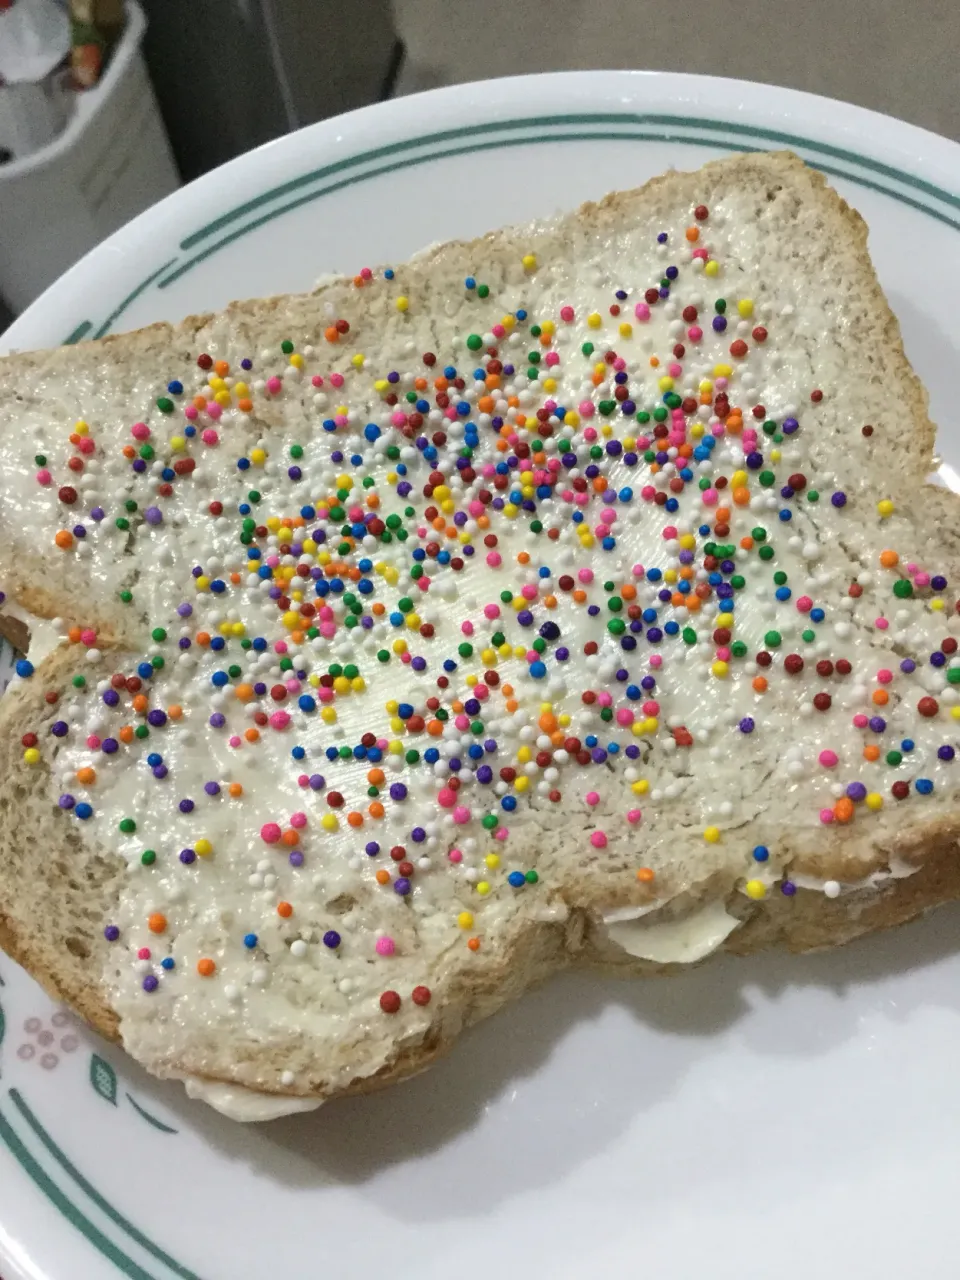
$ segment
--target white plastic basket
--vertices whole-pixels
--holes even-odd
[[[179,181],[140,49],[147,21],[135,0],[128,0],[126,29],[98,86],[79,95],[73,116],[64,132],[50,144],[28,156],[0,167],[0,293],[15,312],[23,309],[63,272],[111,232],[177,187]]]

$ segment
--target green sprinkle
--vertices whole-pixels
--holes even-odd
[[[461,642],[458,646],[458,654],[465,659],[471,657],[474,651],[473,645],[468,642]]]
[[[124,590],[119,593],[120,600],[124,603],[130,603],[133,599],[133,594],[128,590]]]
[[[127,834],[134,832],[136,829],[136,823],[134,819],[128,817],[120,820],[119,829],[122,833]]]
[[[409,749],[404,756],[405,762],[412,765],[418,763],[420,759],[420,754],[418,750],[414,749]]]
[[[766,487],[772,486],[775,482],[776,477],[774,472],[767,470],[760,472],[758,479],[761,486]]]
[[[152,639],[156,642],[161,642],[167,638],[167,633],[165,629],[161,627],[155,627],[151,633]]]
[[[812,503],[816,503],[819,499],[820,495],[816,489],[810,489],[807,493],[807,500]]]
[[[82,675],[79,674],[72,677],[72,685],[76,688],[84,688],[86,685],[86,678]]]
[[[138,739],[144,739],[148,737],[150,732],[148,726],[144,724],[140,724],[135,728],[134,733]]]
[[[902,761],[902,753],[896,750],[891,750],[886,754],[885,759],[886,763],[891,766],[898,766]]]
[[[303,455],[304,451],[302,446],[298,444],[295,444],[290,447],[290,456],[295,459],[300,459]]]
[[[688,645],[692,645],[696,643],[697,639],[696,633],[694,629],[690,627],[685,627],[682,632],[682,640]]]
[[[539,878],[538,873],[534,870],[530,870],[525,873],[525,880],[530,884],[534,884],[538,882]]]
[[[893,592],[896,597],[903,599],[911,597],[913,593],[913,584],[907,579],[898,579],[893,585]]]
[[[787,573],[779,569],[773,576],[773,580],[776,585],[784,585],[787,581]]]
[[[155,851],[151,849],[145,849],[141,855],[141,864],[148,866],[154,864],[157,856]]]
[[[766,647],[771,648],[779,647],[782,641],[781,635],[778,631],[772,630],[764,633],[764,643]]]
[[[475,351],[480,349],[483,344],[482,337],[478,334],[470,334],[466,340],[466,346],[471,350]]]
[[[816,638],[816,634],[812,629],[807,629],[802,632],[802,639],[807,643],[813,642]]]
[[[488,814],[483,817],[481,821],[482,827],[487,830],[491,830],[497,827],[499,820],[495,814]]]
[[[294,349],[294,344],[289,340],[283,340],[281,343],[281,350],[283,354],[291,354]]]
[[[774,548],[768,544],[759,548],[758,554],[761,559],[767,561],[772,559],[775,555]]]
[[[590,342],[584,342],[581,348],[582,354],[587,357],[591,356],[595,350],[594,344]],[[44,465],[44,464],[38,462],[38,465]]]
[[[478,297],[485,298],[489,295],[489,287],[485,284],[480,284],[477,288]]]
[[[175,407],[174,402],[167,397],[160,397],[157,401],[157,407],[163,414],[169,414],[173,412]]]

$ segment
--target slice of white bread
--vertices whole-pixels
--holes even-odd
[[[822,947],[910,918],[960,892],[956,586],[960,573],[957,499],[926,484],[935,430],[868,258],[863,220],[794,156],[743,157],[664,177],[556,220],[433,249],[407,265],[90,344],[0,361],[0,581],[18,608],[62,620],[63,644],[11,689],[0,708],[0,942],[37,977],[155,1072],[304,1100],[375,1088],[425,1067],[469,1024],[571,961],[642,973],[725,950]]]

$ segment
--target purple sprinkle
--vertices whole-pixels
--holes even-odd
[[[249,370],[253,367],[251,359],[245,357],[241,361],[241,367],[245,370]]]
[[[309,781],[309,785],[312,790],[317,791],[322,790],[325,786],[325,778],[321,775],[315,774],[310,776]]]
[[[720,333],[725,331],[728,323],[725,316],[721,315],[717,315],[713,317],[712,324],[714,331]]]
[[[114,754],[119,749],[119,744],[117,740],[109,737],[102,741],[101,748],[106,754]]]
[[[147,720],[150,725],[154,727],[161,727],[167,722],[167,714],[158,707],[149,711],[147,716]]]
[[[179,808],[180,812],[186,814],[192,812],[195,806],[195,802],[189,798],[184,798],[179,803]]]
[[[204,784],[204,791],[209,796],[215,796],[219,794],[221,788],[219,783],[211,780]]]
[[[154,766],[152,770],[153,776],[159,780],[164,779],[168,773],[168,767],[162,763],[161,764]]]
[[[68,731],[68,726],[66,722],[62,721],[56,721],[51,725],[50,732],[57,737],[62,737],[66,735]]]
[[[853,782],[847,785],[846,792],[847,797],[856,802],[864,800],[867,794],[867,788],[862,782]]]
[[[341,937],[335,930],[327,930],[323,936],[323,944],[329,948],[334,949],[340,945]]]
[[[638,759],[640,755],[640,748],[635,744],[629,744],[625,749],[625,753],[628,759]]]
[[[406,785],[402,783],[396,782],[390,785],[389,792],[390,798],[396,801],[400,801],[406,798],[408,793]]]
[[[413,842],[418,843],[422,843],[426,838],[426,830],[419,826],[412,829],[410,834]]]
[[[417,656],[412,659],[411,665],[414,670],[419,671],[423,671],[426,667],[426,661],[423,657]],[[372,623],[372,617],[371,619],[371,625]]]
[[[747,734],[751,733],[756,725],[752,717],[744,717],[739,722],[739,728],[742,733]]]
[[[178,642],[178,647],[182,650],[186,650],[190,648],[192,643],[189,638],[185,637],[181,637]]]
[[[869,728],[876,733],[881,733],[885,731],[886,727],[886,722],[881,716],[875,716],[870,718],[869,723]]]
[[[6,593],[2,591],[0,591],[0,604],[1,604],[5,601],[6,597]]]
[[[99,522],[105,518],[105,512],[101,507],[97,506],[91,510],[90,515],[94,521]]]
[[[955,756],[955,749],[946,743],[938,748],[938,757],[940,760],[947,761],[953,760]]]
[[[147,523],[154,526],[161,524],[163,520],[163,514],[160,508],[151,505],[144,510],[144,517]]]
[[[224,714],[219,712],[214,712],[209,718],[209,723],[212,728],[222,728],[226,722],[226,718]]]
[[[380,851],[380,846],[378,842],[374,841],[371,841],[366,844],[365,849],[366,854],[372,857],[377,855]]]
[[[254,686],[254,692],[258,697],[262,697],[267,691],[267,686],[265,683],[257,681]]]
[[[910,658],[906,658],[900,662],[900,667],[901,671],[907,674],[912,673],[916,668],[916,662]]]
[[[87,532],[85,526],[81,524],[76,524],[73,528],[74,535],[79,538],[84,538]]]
[[[112,924],[105,927],[104,932],[104,936],[106,940],[112,942],[117,940],[121,934],[118,926]]]
[[[180,851],[179,858],[182,863],[186,865],[193,863],[196,859],[196,852],[191,848],[185,848]]]
[[[799,422],[794,418],[790,417],[785,419],[782,425],[782,431],[788,435],[795,433],[799,428]]]
[[[847,497],[843,491],[835,491],[831,497],[831,502],[834,507],[839,508],[843,507],[847,501]]]
[[[75,797],[68,793],[63,793],[58,800],[58,804],[61,809],[68,810],[74,807],[75,801]]]
[[[292,866],[299,867],[303,865],[304,859],[303,853],[299,850],[293,850],[289,856],[289,861]]]
[[[493,778],[493,772],[489,765],[483,764],[477,770],[475,775],[478,782],[484,785],[489,784]]]
[[[399,877],[394,883],[394,891],[402,896],[409,894],[411,890],[410,880],[404,877]]]
[[[144,977],[142,985],[145,992],[151,993],[156,990],[159,984],[158,978],[154,974],[149,974]]]
[[[119,703],[120,699],[118,692],[114,688],[109,688],[103,692],[102,698],[104,703],[109,706],[115,706]]]
[[[185,618],[191,616],[193,612],[193,608],[191,604],[187,602],[182,602],[177,608],[177,613],[181,618]]]
[[[795,883],[785,879],[781,885],[781,891],[784,896],[792,897],[797,891]]]

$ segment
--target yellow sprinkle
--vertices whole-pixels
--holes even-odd
[[[214,400],[222,407],[228,407],[231,403],[231,393],[226,389],[216,393]]]
[[[684,534],[679,538],[679,542],[681,549],[688,550],[694,549],[696,545],[696,537],[692,534]]]
[[[537,260],[535,254],[525,254],[522,259],[522,264],[525,270],[530,271],[534,270],[537,266]]]
[[[730,484],[732,488],[737,488],[746,485],[748,481],[748,476],[746,471],[742,470],[736,470],[730,478]]]
[[[356,368],[362,368],[365,361],[365,355],[358,353],[351,357],[351,363]]]
[[[729,665],[724,661],[718,660],[713,662],[711,669],[714,676],[718,678],[723,678],[727,676],[729,671]]]
[[[557,383],[555,379],[551,377],[547,377],[543,381],[542,385],[545,391],[550,392],[556,391],[557,387]]]
[[[283,624],[286,628],[291,630],[297,627],[300,621],[300,615],[292,610],[284,613],[282,617]]]
[[[89,431],[89,424],[84,420],[79,420],[75,422],[73,431],[80,435],[86,435]]]
[[[701,394],[706,394],[712,392],[713,388],[713,382],[704,378],[698,385],[698,389]]]
[[[196,589],[199,591],[204,591],[208,589],[210,584],[210,578],[205,575],[200,575],[195,581]]]
[[[327,813],[322,816],[321,821],[321,825],[325,831],[336,831],[339,827],[338,819],[333,813]]]
[[[255,448],[250,451],[250,460],[256,465],[262,465],[266,460],[267,455],[265,450],[261,448]]]
[[[350,682],[348,678],[342,675],[334,678],[333,686],[336,693],[343,694],[349,692],[350,686]]]
[[[210,856],[213,851],[212,843],[206,838],[200,838],[194,842],[194,849],[198,856],[205,857]]]
[[[532,758],[532,749],[527,745],[523,745],[518,749],[516,758],[519,763],[528,763]]]
[[[404,745],[402,741],[394,739],[389,743],[389,752],[394,755],[403,754],[404,750]]]
[[[39,763],[41,758],[41,753],[36,747],[26,748],[23,754],[23,759],[26,764],[33,765]]]
[[[180,436],[173,436],[170,440],[170,447],[173,452],[177,452],[182,451],[185,447],[186,442],[184,437]]]
[[[619,323],[618,330],[621,337],[627,338],[633,335],[633,325],[626,321]]]
[[[405,296],[400,295],[396,300],[395,305],[397,310],[402,313],[407,311],[409,308],[409,299]]]
[[[869,793],[865,798],[865,803],[868,809],[875,811],[883,807],[883,798],[881,794],[877,793]],[[958,708],[953,709],[958,711]]]
[[[780,462],[782,455],[780,449],[776,448],[772,448],[770,452],[770,457],[772,462]]]
[[[750,299],[741,299],[737,305],[740,316],[744,318],[748,318],[753,315],[754,307],[754,302]]]
[[[406,641],[401,638],[397,638],[393,643],[392,647],[395,654],[399,655],[407,651],[408,646]]]
[[[546,320],[541,323],[541,331],[545,334],[552,336],[556,331],[556,325],[554,321],[550,320]]]
[[[563,425],[571,427],[576,427],[580,425],[580,417],[579,413],[573,410],[567,410],[563,419]]]
[[[485,881],[481,881],[476,884],[476,892],[482,896],[487,895],[490,891],[491,885]]]
[[[515,790],[522,793],[527,791],[530,785],[530,779],[524,775],[516,778],[514,785]]]
[[[595,329],[601,327],[602,323],[602,316],[598,313],[594,312],[589,314],[587,318],[588,327]]]
[[[302,370],[304,366],[303,356],[298,353],[293,353],[289,359],[289,364],[293,367]]]
[[[892,515],[895,509],[892,500],[886,499],[877,503],[877,511],[881,518],[885,519]]]
[[[390,389],[391,385],[386,379],[379,379],[375,381],[374,386],[375,391],[381,394],[387,393]]]
[[[689,428],[692,438],[699,439],[704,435],[705,429],[704,424],[699,422],[693,422]]]
[[[335,708],[327,706],[322,709],[321,713],[321,717],[324,722],[328,724],[336,723],[337,719],[337,713]]]
[[[389,715],[395,715],[399,708],[399,702],[392,699],[385,704],[385,709]]]
[[[457,917],[457,922],[460,928],[465,930],[473,927],[474,922],[474,918],[472,913],[468,911],[461,911]]]
[[[675,385],[674,380],[671,376],[665,375],[658,380],[659,389],[663,392],[671,391]]]
[[[726,363],[722,362],[714,366],[714,377],[724,377],[729,378],[733,372],[732,366]]]
[[[566,728],[571,724],[572,718],[569,714],[565,713],[558,716],[558,722],[561,727]]]
[[[631,789],[634,794],[643,795],[649,791],[649,782],[645,779],[640,779],[631,784]]]
[[[492,852],[485,855],[484,862],[487,867],[492,870],[497,868],[500,864],[501,859],[498,854]]]
[[[934,598],[929,603],[930,609],[937,612],[943,611],[944,607],[944,603],[942,599],[938,598]]]
[[[704,830],[703,835],[704,839],[709,843],[716,843],[720,841],[721,837],[720,829],[715,826],[709,826]]]
[[[719,272],[719,264],[715,259],[707,262],[704,268],[704,274],[712,278],[718,276]]]
[[[732,629],[734,625],[734,615],[725,612],[718,614],[716,622],[717,626],[729,629]]]
[[[763,899],[766,895],[766,887],[761,880],[753,879],[746,882],[745,887],[745,891],[748,897],[755,900]]]

